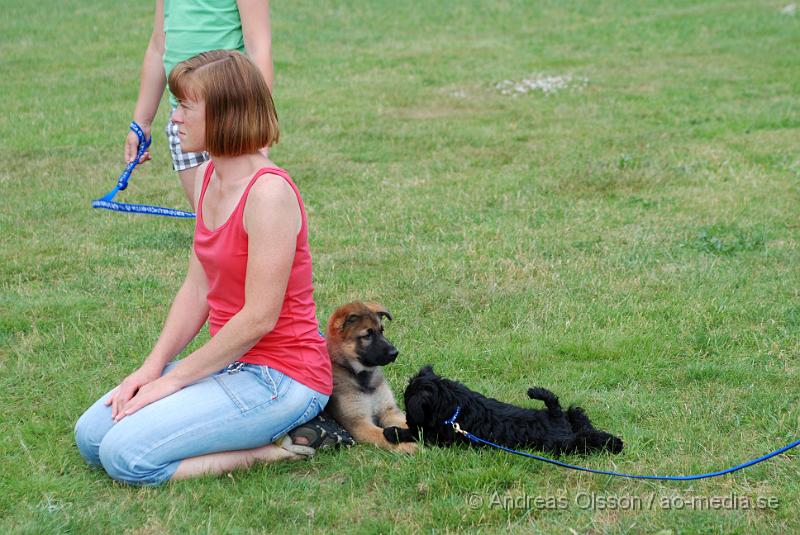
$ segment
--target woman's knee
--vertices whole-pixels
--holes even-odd
[[[162,463],[153,460],[152,451],[148,446],[137,442],[134,438],[122,433],[108,433],[99,446],[99,461],[106,473],[114,480],[133,485],[160,485],[169,479],[177,466],[177,463]]]
[[[77,421],[74,428],[74,438],[79,452],[86,462],[92,465],[100,465],[99,448],[101,443],[108,429],[106,426],[99,425],[96,418],[91,413],[92,409],[88,409]]]

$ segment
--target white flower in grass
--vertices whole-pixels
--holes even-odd
[[[582,90],[588,83],[588,78],[574,78],[570,75],[558,75],[550,76],[542,74],[535,74],[519,81],[505,80],[496,84],[495,87],[501,94],[508,96],[516,96],[528,93],[534,91],[539,91],[548,95],[553,94],[567,89]]]

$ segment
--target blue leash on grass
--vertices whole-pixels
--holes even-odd
[[[462,430],[456,420],[460,414],[461,407],[457,406],[454,415],[442,423],[452,426],[455,431],[463,435],[473,442],[483,444],[514,454],[575,470],[598,474],[635,479],[683,481],[703,479],[731,473],[764,461],[800,445],[800,440],[795,441],[766,455],[720,471],[692,475],[676,476],[639,475],[592,469],[569,464],[564,462],[516,450],[479,438],[465,430]]]
[[[137,155],[127,166],[118,179],[115,188],[101,198],[92,201],[92,207],[121,212],[144,214],[180,218],[194,218],[196,214],[181,210],[141,204],[121,203],[113,200],[117,193],[127,188],[130,176],[142,156],[151,143],[153,138],[146,139],[143,130],[136,122],[132,120],[130,128],[137,136],[139,140]]]

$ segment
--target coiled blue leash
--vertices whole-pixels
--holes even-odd
[[[143,130],[136,122],[132,120],[130,128],[137,136],[139,140],[137,154],[133,161],[129,163],[118,179],[115,188],[101,198],[92,201],[92,208],[101,208],[113,211],[144,214],[180,218],[194,218],[196,214],[186,211],[150,205],[123,203],[117,202],[113,200],[117,193],[127,188],[129,179],[134,169],[138,164],[142,156],[152,142],[152,137],[146,140]]]
[[[514,454],[556,465],[562,467],[596,474],[635,479],[683,481],[695,480],[719,476],[737,471],[769,459],[800,445],[800,439],[763,456],[723,470],[701,474],[678,476],[639,475],[592,469],[573,465],[552,459],[508,448],[480,438],[473,435],[467,431],[461,429],[456,420],[460,414],[462,408],[457,405],[455,413],[451,418],[443,422],[444,425],[450,425],[458,433],[463,435],[473,442],[483,444]]]

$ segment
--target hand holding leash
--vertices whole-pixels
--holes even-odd
[[[118,192],[126,189],[132,172],[138,164],[151,158],[147,150],[153,138],[147,136],[141,126],[133,120],[130,125],[131,131],[127,139],[131,139],[134,135],[137,143],[136,153],[131,159],[117,181],[116,187],[104,196],[92,202],[93,208],[101,208],[114,211],[154,215],[181,218],[194,218],[195,214],[190,212],[150,205],[115,202],[114,198]],[[126,141],[126,158],[128,154],[128,141]]]
[[[140,143],[140,139],[136,132],[132,130],[127,133],[124,145],[125,164],[131,164],[137,156]],[[148,160],[152,159],[151,153],[146,149],[139,158],[138,163],[143,163]],[[140,125],[145,139],[152,139],[149,125]]]

